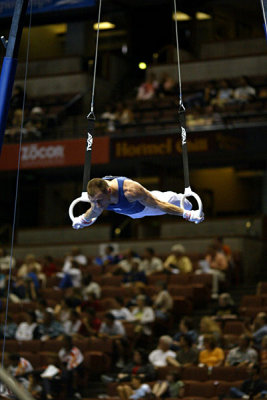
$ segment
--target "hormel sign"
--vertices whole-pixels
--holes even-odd
[[[85,137],[85,139],[66,140],[34,143],[26,143],[22,145],[21,154],[21,169],[51,168],[56,167],[75,166],[84,165],[84,156],[87,142]],[[0,157],[0,170],[14,170],[17,168],[19,144],[8,144],[3,146],[2,153]],[[94,139],[92,155],[92,163],[97,164],[109,163],[109,139],[106,137],[98,137]]]

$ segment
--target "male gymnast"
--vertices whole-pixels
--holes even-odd
[[[87,187],[88,199],[91,206],[85,213],[75,218],[72,225],[74,229],[80,229],[92,225],[104,210],[110,210],[119,214],[123,214],[134,219],[141,218],[148,216],[156,216],[165,214],[169,214],[182,217],[190,222],[199,223],[204,220],[204,215],[200,216],[198,211],[191,210],[193,206],[186,198],[184,202],[184,209],[180,207],[180,202],[183,195],[170,191],[165,192],[155,191],[149,191],[137,182],[125,177],[119,177],[108,176],[101,178],[94,178],[89,181]]]

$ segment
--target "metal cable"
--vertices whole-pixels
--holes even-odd
[[[14,247],[14,243],[16,220],[17,205],[18,199],[19,181],[20,171],[21,157],[22,139],[24,120],[25,110],[26,96],[27,80],[28,72],[29,56],[30,40],[30,36],[32,21],[32,0],[31,0],[30,13],[27,48],[25,66],[24,89],[22,109],[22,116],[20,130],[20,136],[18,158],[17,173],[16,182],[15,197],[14,208],[12,229],[11,246],[10,255],[9,272],[6,302],[5,319],[3,340],[2,353],[1,364],[4,368],[4,358],[6,337],[6,333],[8,312],[9,297],[10,293],[10,288],[12,268],[12,263]]]
[[[267,40],[267,23],[266,18],[265,9],[264,5],[263,0],[261,0],[261,4],[263,13],[263,16],[265,28],[265,34]]]
[[[96,43],[95,53],[94,68],[93,78],[92,91],[91,106],[91,110],[88,116],[86,117],[89,118],[94,117],[94,102],[95,92],[96,74],[97,65],[98,55],[99,35],[100,29],[100,25],[99,27],[101,15],[102,0],[99,0],[98,20],[97,30]]]
[[[182,92],[181,73],[180,59],[179,44],[178,25],[177,15],[177,11],[176,0],[174,0],[174,14],[175,24],[176,42],[177,60],[178,81],[179,89],[179,102],[180,110],[185,110],[182,99]]]

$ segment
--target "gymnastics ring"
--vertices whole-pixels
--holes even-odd
[[[196,193],[192,191],[190,186],[186,188],[185,189],[185,190],[182,198],[180,203],[182,208],[184,208],[184,203],[186,198],[190,196],[194,197],[196,200],[198,204],[198,210],[195,210],[198,212],[199,216],[200,217],[201,217],[203,213],[203,209],[202,202],[200,198]]]
[[[81,197],[74,199],[69,208],[69,216],[72,221],[73,223],[75,219],[73,212],[75,205],[79,203],[80,202],[85,202],[90,203],[89,201],[87,192],[82,192],[82,193]]]

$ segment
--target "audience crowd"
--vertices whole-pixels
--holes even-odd
[[[90,260],[78,248],[74,248],[61,262],[49,256],[37,260],[33,254],[28,254],[22,262],[11,259],[4,249],[0,248],[1,313],[0,337],[6,340],[9,349],[5,353],[5,364],[11,374],[37,399],[57,399],[59,394],[63,398],[79,398],[88,388],[88,379],[101,379],[109,392],[110,384],[121,400],[145,398],[186,397],[188,389],[186,372],[194,367],[211,372],[217,368],[237,368],[244,372],[245,379],[238,385],[229,386],[221,398],[256,398],[265,397],[267,389],[263,374],[267,364],[267,314],[260,310],[253,318],[243,319],[229,292],[220,292],[230,288],[231,273],[235,268],[235,261],[230,247],[224,243],[222,238],[215,238],[204,256],[192,257],[180,243],[175,244],[165,256],[157,255],[153,248],[146,248],[141,255],[130,249],[117,254],[111,244],[105,248],[104,253]],[[205,285],[195,285],[206,289],[205,310],[200,316],[188,315],[178,306],[183,290],[194,276],[207,279]],[[9,269],[11,265],[13,270],[10,286],[10,309],[5,327],[4,319]],[[34,353],[37,345],[46,350],[41,363],[35,362]],[[99,371],[94,357],[106,357]],[[12,393],[6,389],[5,397],[13,397]]]

